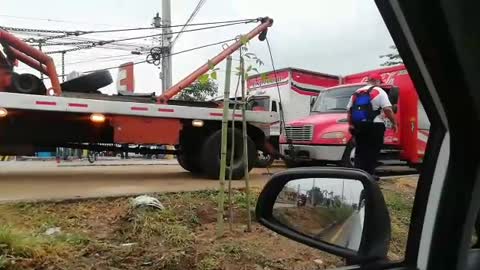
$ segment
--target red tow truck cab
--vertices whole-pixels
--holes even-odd
[[[354,143],[348,129],[347,114],[346,107],[350,97],[357,89],[365,85],[370,73],[380,73],[384,84],[380,85],[388,94],[395,111],[399,128],[396,134],[390,127],[390,123],[386,123],[387,129],[385,133],[381,159],[385,159],[406,161],[409,165],[414,166],[421,163],[423,158],[429,133],[430,123],[420,102],[413,84],[404,65],[398,65],[345,76],[342,80],[342,84],[323,90],[319,95],[311,110],[311,114],[307,117],[288,122],[285,127],[286,133],[280,137],[280,147],[281,153],[290,158],[287,165],[297,166],[306,161],[312,161],[320,163],[334,163],[344,166],[352,166],[355,149]]]

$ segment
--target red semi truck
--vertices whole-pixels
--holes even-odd
[[[365,85],[368,75],[373,72],[381,74],[384,83],[381,87],[386,91],[394,108],[399,126],[397,134],[390,129],[388,122],[384,138],[384,146],[381,159],[406,161],[411,166],[418,166],[422,161],[429,133],[430,123],[428,119],[407,71],[403,65],[398,65],[350,75],[343,77],[340,84],[322,91],[313,105],[309,116],[288,122],[286,126],[286,133],[280,137],[280,151],[286,158],[287,166],[301,166],[309,163],[324,164],[332,163],[348,167],[353,166],[353,159],[355,151],[355,145],[351,135],[348,131],[348,127],[346,106],[350,97],[354,91]]]
[[[118,95],[110,96],[101,94],[98,89],[113,82],[108,71],[97,71],[60,84],[55,66],[51,57],[32,47],[13,35],[0,29],[0,40],[5,53],[0,52],[0,63],[4,65],[20,61],[48,76],[52,85],[48,89],[40,79],[32,74],[11,74],[0,68],[0,148],[0,155],[29,155],[42,150],[52,151],[57,147],[87,149],[95,151],[128,151],[146,154],[160,150],[152,149],[151,145],[175,145],[176,149],[170,153],[176,154],[181,166],[192,173],[200,173],[213,178],[218,178],[220,166],[221,121],[223,117],[223,110],[220,104],[213,102],[187,102],[171,99],[203,74],[240,48],[246,40],[250,40],[258,35],[260,40],[264,40],[267,30],[273,23],[272,19],[267,17],[259,19],[260,24],[256,28],[228,46],[223,51],[158,97],[153,94],[142,95],[130,93],[132,86],[126,85]],[[249,152],[248,163],[250,170],[256,158],[256,149],[263,150],[270,130],[270,125],[278,121],[278,113],[248,111],[246,114]],[[236,140],[234,163],[229,165],[226,171],[233,170],[233,177],[237,179],[243,177],[245,165],[243,157],[243,140]],[[229,112],[229,120],[233,117],[241,124],[242,114]],[[228,131],[238,133],[236,138],[241,138],[240,127]]]

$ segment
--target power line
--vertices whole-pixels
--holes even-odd
[[[93,62],[104,62],[120,60],[130,58],[133,56],[130,52],[130,54],[126,54],[111,56],[98,57],[94,58],[77,61],[73,62],[68,62],[64,64],[70,65]],[[103,61],[98,61],[98,60],[102,60]]]
[[[170,46],[173,47],[173,46],[186,28],[193,19],[198,13],[203,5],[205,4],[206,0],[200,0],[199,2],[186,22],[180,31],[180,33],[175,37]]]
[[[65,30],[38,29],[26,28],[14,27],[6,26],[0,26],[2,29],[15,32],[45,33],[59,34],[63,34],[69,36],[77,36],[89,34],[108,33],[123,32],[143,30],[153,30],[161,28],[165,28],[168,26],[152,27],[142,27],[130,28],[103,30],[77,30],[73,31]],[[199,26],[216,24],[235,23],[245,23],[255,21],[259,19],[243,19],[241,20],[218,21],[214,22],[199,23],[188,25],[191,26]],[[181,27],[185,28],[188,24],[188,20],[186,24],[174,25],[170,26],[170,28]],[[198,4],[203,3],[207,0],[203,0]],[[178,32],[181,33],[182,31]],[[198,12],[198,10],[195,11]],[[188,19],[191,20],[191,18]]]
[[[280,121],[281,123],[280,128],[280,132],[282,132],[282,125],[285,130],[285,119],[282,103],[281,93],[277,76],[277,72],[275,66],[275,64],[271,48],[268,38],[266,38],[267,45],[271,62],[274,76],[277,90],[279,98],[280,116]],[[285,131],[285,135],[287,136],[287,140],[290,145],[288,146],[293,147],[293,146],[287,135],[286,131]]]
[[[34,17],[14,16],[10,15],[0,14],[0,17],[11,18],[15,19],[32,20],[42,21],[57,22],[72,24],[80,24],[91,25],[106,26],[121,27],[125,27],[123,26],[108,24],[103,24],[86,22],[78,21],[73,21],[56,19],[42,18]]]
[[[232,39],[224,40],[222,41],[204,45],[188,49],[173,53],[168,56],[172,56],[177,55],[184,53],[190,52],[196,50],[217,45],[224,44],[232,41],[236,41],[238,39],[234,38]],[[119,67],[117,66],[114,66],[110,67],[99,69],[84,71],[82,72],[85,73],[91,73],[93,72],[107,70],[116,69]],[[142,64],[148,62],[145,60],[141,60],[143,61],[138,61],[133,63],[133,65],[135,65]],[[61,74],[57,76],[60,77],[66,74]]]
[[[164,34],[156,34],[152,35],[142,36],[136,37],[124,38],[115,40],[111,40],[101,41],[95,42],[89,45],[70,49],[61,50],[45,52],[47,54],[56,54],[60,53],[76,51],[84,49],[89,49],[95,47],[117,42],[125,41],[155,37],[161,36]],[[191,29],[185,30],[182,32],[191,32],[203,30],[213,29],[230,26],[239,24],[241,23],[229,23],[231,24],[226,24],[220,25],[201,28]],[[86,43],[84,42],[79,42],[75,43],[63,43],[62,45],[66,46],[69,45],[81,45]],[[42,44],[42,46],[48,46],[48,42],[47,44]],[[177,34],[180,32],[173,32],[175,33],[170,33],[173,34]]]
[[[227,43],[232,41],[236,41],[238,39],[234,38],[232,39],[230,39],[214,43],[204,45],[188,49],[173,53],[172,53],[167,56],[172,56],[180,54],[185,53],[204,48],[213,46]],[[114,66],[116,67],[111,67],[100,69],[85,71],[83,72],[85,73],[89,73],[97,71],[107,70],[114,69],[118,68],[118,66]],[[135,65],[145,63],[148,61],[144,60],[142,61],[134,62],[133,64]]]

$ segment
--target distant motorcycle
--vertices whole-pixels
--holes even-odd
[[[306,205],[307,198],[305,197],[307,196],[300,196],[297,201],[297,205],[298,207],[302,207]]]
[[[93,164],[97,159],[98,157],[98,152],[92,151],[87,151],[87,160],[90,161],[88,162]]]

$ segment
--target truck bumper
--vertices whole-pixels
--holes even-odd
[[[294,145],[295,155],[296,158],[307,160],[332,161],[341,161],[347,145]],[[290,156],[290,150],[288,144],[280,144],[280,152],[286,156]]]

